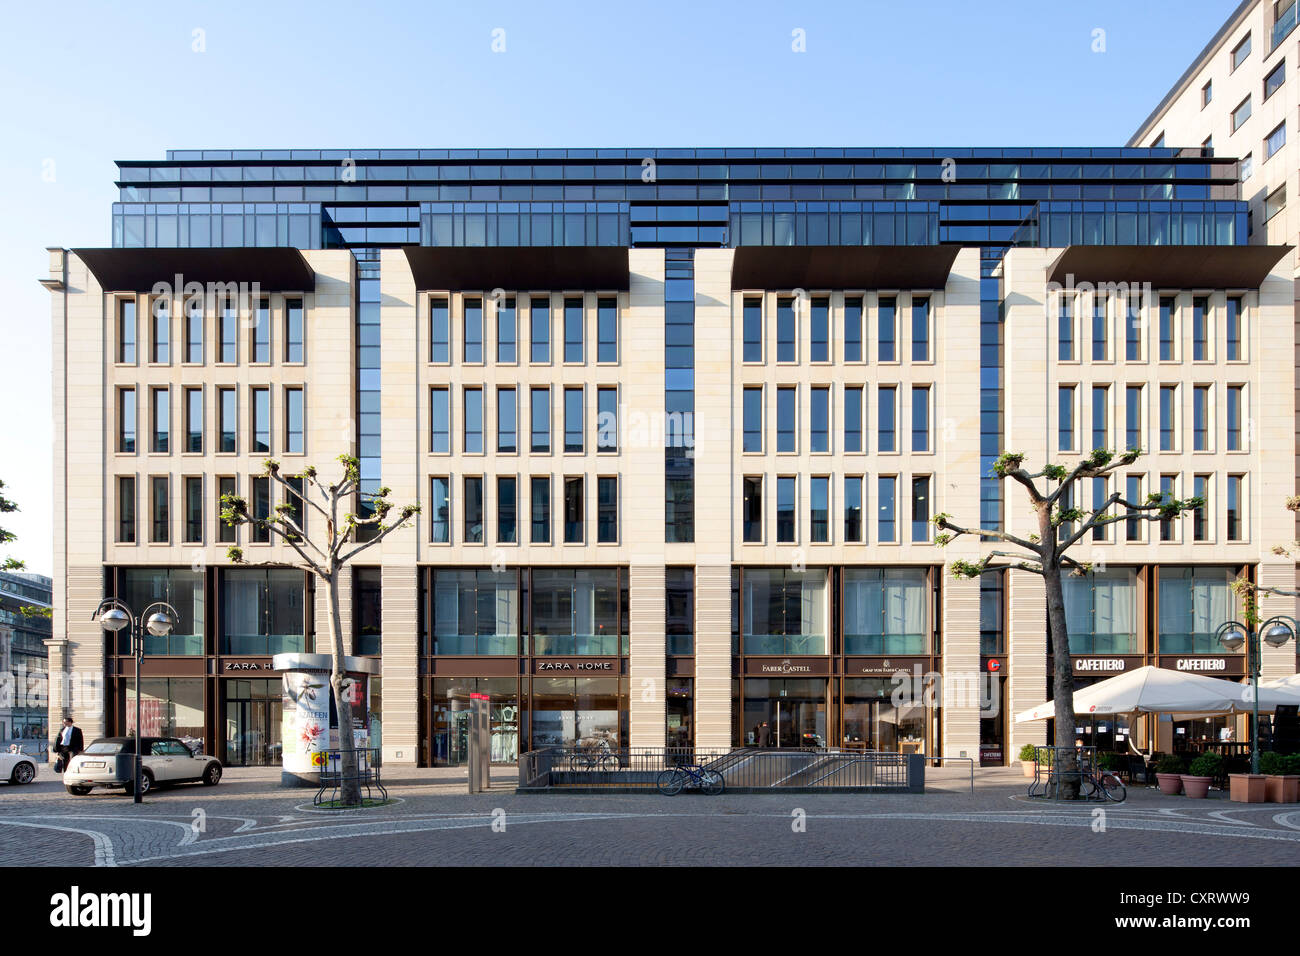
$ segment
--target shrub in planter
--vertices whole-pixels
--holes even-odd
[[[1026,744],[1019,750],[1019,759],[1022,765],[1022,770],[1025,777],[1034,777],[1035,747],[1033,744]]]
[[[1259,762],[1259,769],[1261,773],[1269,775],[1279,775],[1287,772],[1287,759],[1282,755],[1272,751],[1266,751],[1260,753]]]
[[[1180,793],[1183,785],[1181,776],[1185,769],[1184,760],[1175,754],[1165,754],[1156,763],[1156,775],[1159,788],[1162,793],[1168,795],[1176,795]]]
[[[1282,803],[1292,803],[1300,801],[1300,775],[1296,775],[1300,767],[1300,760],[1295,755],[1286,756],[1270,751],[1260,753],[1260,772],[1266,775],[1265,788],[1267,802]]]
[[[1124,769],[1124,762],[1120,755],[1110,752],[1103,752],[1098,757],[1098,769],[1106,771],[1119,771]]]
[[[1205,752],[1192,761],[1187,773],[1182,775],[1181,779],[1184,791],[1189,798],[1206,798],[1211,781],[1222,772],[1223,762],[1219,755],[1211,752]]]

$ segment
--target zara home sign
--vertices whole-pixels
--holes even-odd
[[[535,665],[535,673],[564,672],[600,672],[617,673],[617,662],[610,660],[536,660]]]

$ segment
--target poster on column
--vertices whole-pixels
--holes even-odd
[[[284,673],[282,692],[282,721],[283,769],[290,772],[307,773],[318,770],[329,740],[329,686],[323,674],[297,670]]]

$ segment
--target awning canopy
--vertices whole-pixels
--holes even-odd
[[[196,281],[206,287],[209,283],[258,285],[260,292],[311,292],[315,286],[315,274],[300,251],[291,247],[241,247],[237,248],[89,248],[72,250],[87,266],[105,291],[149,293],[159,282],[174,286],[180,275],[182,287]]]
[[[961,247],[953,245],[920,246],[741,246],[736,248],[732,272],[732,290],[778,290],[795,289],[943,289]]]
[[[446,247],[405,246],[404,250],[414,276],[417,290],[488,290],[496,288],[515,290],[543,289],[565,290],[624,291],[629,288],[628,248],[624,247]]]
[[[1092,284],[1109,283],[1149,284],[1158,288],[1250,289],[1259,287],[1272,269],[1293,248],[1288,245],[1209,246],[1139,245],[1074,245],[1064,249],[1048,268],[1048,280],[1066,286],[1087,282]]]
[[[1134,715],[1144,713],[1163,713],[1206,716],[1251,711],[1250,685],[1148,665],[1080,689],[1073,696],[1075,714],[1081,715]],[[1014,717],[1017,723],[1049,719],[1055,717],[1055,701],[1047,701]],[[1268,694],[1260,687],[1260,711],[1269,712],[1278,704],[1291,702],[1279,694]]]

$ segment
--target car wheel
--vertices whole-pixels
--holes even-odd
[[[148,770],[143,770],[141,776],[141,786],[140,790],[141,796],[147,795],[154,788],[154,781],[151,774]],[[134,797],[134,780],[126,782],[125,790],[126,794]]]
[[[220,763],[212,762],[205,770],[202,777],[203,784],[207,786],[213,786],[220,782],[222,774],[222,769]]]
[[[31,783],[34,779],[36,774],[34,765],[27,762],[20,762],[14,768],[11,774],[11,782],[15,784],[26,784]]]
[[[88,786],[76,785],[68,785],[66,788],[70,794],[78,796],[83,796],[87,795],[91,792],[92,788]]]

